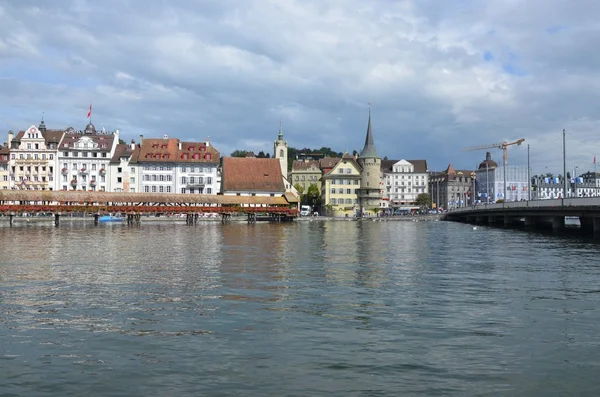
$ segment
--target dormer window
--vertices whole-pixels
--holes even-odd
[[[198,153],[194,153],[196,154],[193,154],[192,158],[198,160],[196,159],[200,159],[200,155]]]
[[[195,150],[194,146],[188,146],[188,151],[194,152],[193,151]]]
[[[154,149],[156,149],[160,146],[157,144],[153,144],[152,147]]]
[[[185,153],[181,155],[181,158],[185,160],[187,160],[189,157],[190,156],[186,153]]]
[[[206,153],[208,154],[205,154],[204,158],[207,160],[212,160],[212,154],[210,153]]]
[[[162,144],[161,147],[161,149],[167,149],[167,144]]]

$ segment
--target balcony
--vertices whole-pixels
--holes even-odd
[[[96,181],[97,180],[94,179],[90,180],[89,184],[91,185],[89,186],[96,186]]]
[[[88,172],[87,168],[82,168],[79,170],[80,174],[88,174]]]
[[[102,167],[99,171],[100,176],[101,175],[105,175],[106,174],[106,170],[103,168]]]
[[[62,168],[61,171],[62,175],[67,175],[68,173],[68,169],[66,168]]]
[[[77,185],[77,181],[76,179],[72,179],[70,182],[70,183],[72,186],[76,186]]]

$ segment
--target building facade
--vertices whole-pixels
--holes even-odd
[[[384,200],[387,204],[386,207],[395,208],[414,208],[417,197],[421,194],[425,193],[429,193],[429,177],[426,160],[381,160],[381,167],[384,184]]]
[[[139,153],[134,160],[129,162],[130,168],[127,172],[132,172],[132,164],[137,164],[136,177],[138,184],[138,191],[149,193],[213,194],[217,194],[219,189],[217,177],[220,158],[219,152],[211,145],[210,141],[202,142],[184,142],[174,138],[170,138],[166,135],[161,139],[148,139],[140,138]],[[131,179],[130,174],[122,176]]]
[[[382,191],[381,168],[381,159],[377,153],[374,142],[371,124],[371,115],[369,110],[369,115],[366,138],[364,146],[358,158],[358,165],[362,168],[360,186],[357,192],[358,196],[360,216],[371,216],[376,215],[378,211],[382,208]]]
[[[301,188],[302,193],[306,193],[311,185],[314,185],[320,188],[320,183],[319,181],[322,175],[318,160],[295,160],[292,164],[292,169],[290,175],[291,183],[295,186]]]
[[[139,152],[139,145],[138,147],[133,140],[130,144],[117,144],[113,155],[110,161],[110,165],[108,171],[108,190],[112,192],[139,192],[139,166],[137,159]]]
[[[119,140],[119,130],[108,133],[102,132],[98,133],[93,124],[89,123],[83,131],[77,131],[71,128],[67,129],[59,145],[58,156],[58,163],[60,171],[56,188],[62,190],[109,191],[109,165]]]
[[[54,190],[56,186],[55,182],[58,175],[58,171],[56,165],[57,151],[58,145],[64,135],[64,131],[60,130],[47,130],[43,120],[38,127],[31,125],[26,131],[20,131],[15,137],[11,131],[8,138],[10,149],[9,171],[10,175],[10,189],[35,190]]]
[[[432,207],[445,210],[451,208],[457,208],[466,206],[471,204],[471,194],[474,190],[474,186],[476,175],[475,171],[467,170],[456,170],[450,163],[446,170],[442,172],[431,172],[429,176],[429,189],[431,193]]]
[[[9,146],[6,144],[0,147],[0,190],[8,190],[10,187],[9,159],[10,155]]]
[[[360,214],[360,206],[358,193],[361,186],[362,176],[363,170],[355,159],[351,156],[347,154],[334,165],[332,169],[321,178],[321,195],[323,207],[322,211],[326,216],[343,217],[356,216]]]
[[[487,197],[491,198],[490,202],[495,202],[504,199],[508,202],[526,200],[528,200],[528,175],[526,167],[510,165],[506,167],[506,198],[505,195],[505,190],[504,175],[505,167],[501,166],[490,169],[478,169],[476,174],[477,184],[478,198],[485,203]]]

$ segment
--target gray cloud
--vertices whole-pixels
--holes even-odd
[[[431,169],[443,169],[451,162],[458,168],[473,168],[483,157],[485,152],[461,152],[461,148],[525,137],[531,146],[533,172],[561,171],[561,130],[568,129],[569,167],[590,168],[597,146],[600,55],[594,50],[600,34],[595,16],[600,13],[600,4],[590,0],[574,2],[527,0],[437,2],[433,1],[348,0],[212,1],[106,1],[76,0],[56,2],[0,0],[0,128],[19,130],[39,121],[42,110],[50,127],[83,126],[90,101],[94,106],[94,123],[121,130],[125,138],[168,135],[200,140],[208,136],[225,155],[236,149],[271,150],[281,118],[288,143],[296,147],[330,146],[338,150],[360,149],[364,140],[368,102],[372,102],[375,137],[380,154],[395,158],[427,158]],[[526,165],[526,147],[510,149],[510,163]],[[496,150],[493,156],[500,161],[501,153]]]

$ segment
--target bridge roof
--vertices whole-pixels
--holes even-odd
[[[38,190],[0,190],[0,201],[38,201],[61,202],[87,202],[106,203],[110,202],[127,203],[172,203],[238,205],[249,204],[280,205],[286,205],[290,204],[285,195],[277,196],[273,197],[269,196],[242,196],[187,194],[136,193],[123,193],[80,191],[60,191]]]

